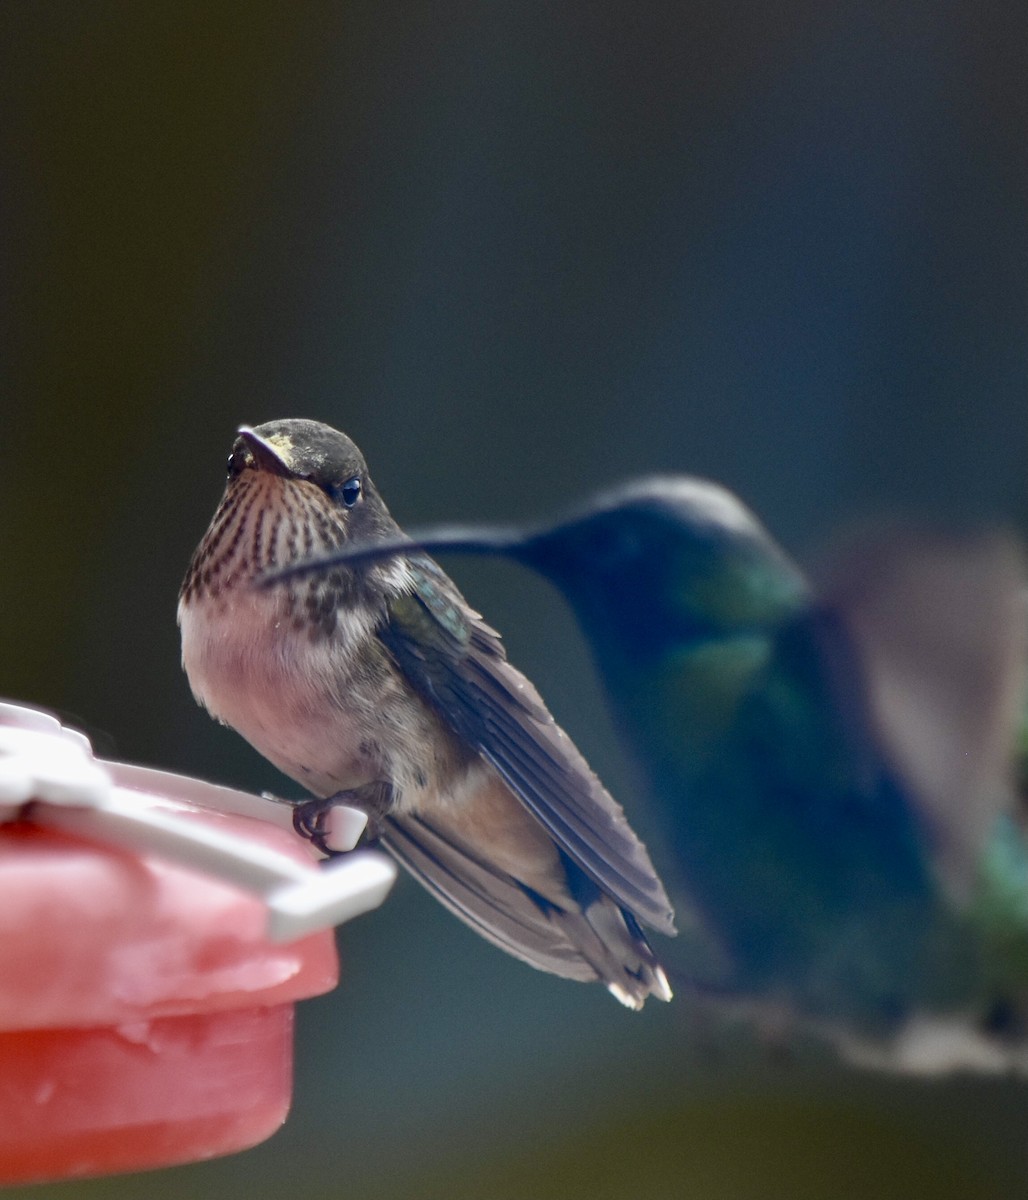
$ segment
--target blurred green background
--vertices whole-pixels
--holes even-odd
[[[178,664],[175,589],[218,497],[235,425],[289,415],[323,418],[354,436],[400,523],[538,516],[630,474],[669,469],[714,476],[740,492],[791,550],[814,554],[843,522],[895,506],[1000,517],[1026,528],[1027,24],[1023,4],[1007,3],[531,3],[16,3],[0,9],[1,430],[0,437],[0,693],[55,708],[87,725],[105,752],[254,789],[296,790],[194,706]],[[1028,1086],[999,1080],[928,1083],[860,1076],[807,1049],[788,1053],[676,1003],[629,1015],[602,991],[541,976],[490,948],[404,879],[384,909],[342,930],[343,987],[301,1008],[295,1111],[283,1133],[247,1155],[153,1174],[23,1191],[63,1198],[196,1197],[672,1198],[1004,1198],[1028,1194]],[[554,594],[510,566],[467,561],[451,568],[645,834],[654,819],[634,799],[580,639]]]

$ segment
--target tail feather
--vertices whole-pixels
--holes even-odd
[[[421,815],[393,815],[385,819],[382,843],[447,908],[491,942],[538,969],[581,981],[601,981],[621,1003],[638,1011],[650,994],[666,1001],[672,998],[669,983],[635,918],[606,895],[573,864],[568,863],[569,903],[564,906],[544,897],[489,862],[445,828]]]
[[[584,898],[581,894],[584,886],[595,889],[591,881],[585,879],[575,889],[581,907],[579,912],[565,912],[561,914],[562,921],[576,927],[574,939],[583,956],[593,967],[598,977],[621,1003],[635,1010],[641,1009],[649,995],[670,1002],[672,993],[667,977],[634,916],[597,889],[592,897]]]

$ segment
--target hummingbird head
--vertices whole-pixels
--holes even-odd
[[[687,477],[656,477],[636,481],[598,497],[564,521],[524,537],[510,554],[545,574],[561,589],[593,636],[633,654],[665,651],[679,642],[750,632],[764,632],[792,612],[806,594],[802,575],[747,508],[732,493],[714,483]]]
[[[368,543],[400,532],[371,480],[363,455],[346,435],[318,421],[284,418],[253,427],[241,426],[227,462],[228,478],[223,497],[209,527],[194,556],[180,594],[187,603],[196,596],[215,595],[223,588],[250,581],[265,572],[281,569],[315,555],[327,554],[350,542]],[[333,580],[338,587],[361,576],[367,581],[390,565],[340,568]]]

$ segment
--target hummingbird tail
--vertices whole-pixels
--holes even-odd
[[[583,955],[591,964],[612,995],[627,1007],[639,1011],[650,995],[665,1002],[670,1001],[673,995],[666,975],[635,918],[600,892],[591,903],[583,906],[581,920],[592,936],[577,934],[576,939]],[[565,921],[578,915],[566,914]]]
[[[671,991],[667,978],[634,917],[607,896],[573,864],[566,863],[573,896],[566,907],[550,901],[461,844],[453,834],[429,820],[413,814],[393,814],[385,819],[382,845],[443,904],[490,942],[538,969],[579,981],[601,981],[625,1006],[639,1010],[649,995],[670,1001]]]

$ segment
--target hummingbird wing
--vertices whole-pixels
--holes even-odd
[[[533,685],[507,661],[501,638],[470,609],[451,580],[432,560],[420,555],[407,560],[415,587],[389,602],[387,621],[378,634],[412,685],[464,741],[475,747],[546,830],[560,848],[599,888],[640,921],[668,935],[675,932],[671,904],[644,847],[629,826],[620,807],[606,791],[566,734],[558,727]]]
[[[980,865],[982,848],[1000,814],[1016,812],[1011,747],[1018,746],[1018,726],[1024,719],[1028,627],[1023,554],[1013,539],[995,532],[948,534],[898,528],[866,536],[847,547],[831,569],[823,594],[847,627],[863,660],[872,720],[884,750],[914,797],[931,839],[934,862],[956,896],[968,894]]]

